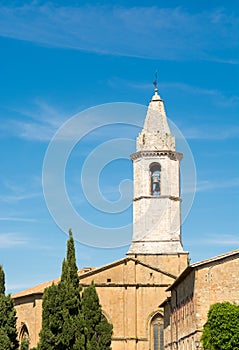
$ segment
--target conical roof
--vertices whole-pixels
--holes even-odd
[[[164,150],[175,151],[175,139],[170,130],[168,123],[163,101],[158,93],[158,89],[155,88],[153,97],[150,101],[147,112],[143,128],[141,133],[137,139],[137,151],[144,150]]]

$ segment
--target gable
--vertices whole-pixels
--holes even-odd
[[[141,285],[156,285],[160,286],[162,285],[167,286],[175,280],[176,276],[144,263],[136,259],[130,258],[125,258],[120,260],[91,271],[80,276],[80,280],[83,286],[91,283],[91,281],[94,281],[95,285],[105,285],[112,284],[120,286]]]

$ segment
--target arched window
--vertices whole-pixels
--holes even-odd
[[[164,350],[164,330],[163,317],[161,314],[157,314],[152,318],[151,323],[151,350]]]
[[[160,177],[161,167],[159,163],[153,163],[150,165],[150,169],[151,187],[151,195],[155,196],[159,196],[160,194]]]
[[[24,343],[24,349],[29,349],[29,347],[30,339],[28,329],[25,323],[23,323],[20,330],[19,336],[20,344],[23,346]]]

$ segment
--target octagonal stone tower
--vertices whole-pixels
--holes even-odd
[[[148,254],[174,254],[183,253],[183,249],[181,241],[181,233],[180,210],[181,203],[180,192],[180,161],[183,155],[175,150],[175,138],[171,133],[168,124],[163,101],[158,93],[158,89],[155,88],[154,95],[150,101],[143,129],[137,138],[136,145],[136,153],[131,155],[134,169],[134,188],[133,211],[133,234],[132,243],[127,254]]]

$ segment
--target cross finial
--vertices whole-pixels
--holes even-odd
[[[156,69],[155,74],[155,79],[153,83],[154,87],[155,87],[154,90],[156,93],[158,91],[157,86],[158,80],[157,82],[158,78],[158,73]]]

